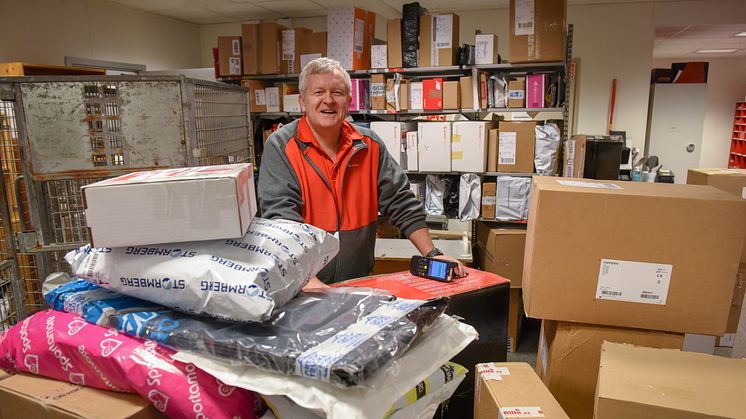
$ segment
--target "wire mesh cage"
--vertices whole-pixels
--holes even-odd
[[[41,291],[42,280],[52,272],[70,270],[63,258],[65,252],[88,242],[88,233],[80,187],[84,185],[137,170],[250,162],[253,154],[246,88],[174,76],[65,76],[0,78],[0,153],[5,193],[0,205],[7,206],[7,222],[0,224],[0,261],[13,259],[9,266],[0,265],[0,329],[21,320],[23,313],[31,313],[44,307]],[[18,249],[7,248],[16,242]],[[7,240],[15,234],[16,240]]]

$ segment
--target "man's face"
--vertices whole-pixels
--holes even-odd
[[[327,129],[341,126],[346,114],[352,98],[347,94],[345,84],[342,77],[335,72],[331,73],[325,73],[309,75],[305,81],[305,91],[301,92],[300,101],[301,107],[311,127],[318,129]]]

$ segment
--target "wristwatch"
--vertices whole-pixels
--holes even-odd
[[[432,258],[438,256],[445,255],[436,247],[434,247],[431,251],[426,254],[425,257]]]

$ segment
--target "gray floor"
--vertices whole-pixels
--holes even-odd
[[[535,368],[537,355],[539,336],[541,321],[536,319],[523,318],[521,328],[521,332],[518,339],[518,344],[516,353],[507,353],[507,360],[510,362],[526,362]]]

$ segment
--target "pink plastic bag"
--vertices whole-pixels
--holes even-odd
[[[10,373],[26,372],[99,389],[136,393],[153,403],[156,409],[173,418],[237,418],[254,419],[259,400],[253,392],[226,385],[191,364],[185,364],[172,359],[173,351],[150,341],[142,341],[119,333],[115,330],[91,324],[73,314],[48,310],[33,315],[0,335],[0,368]]]

